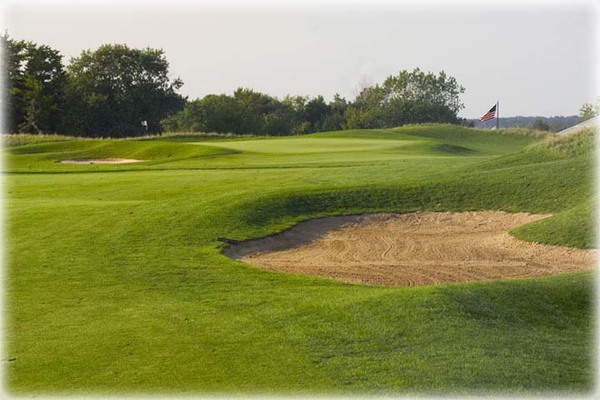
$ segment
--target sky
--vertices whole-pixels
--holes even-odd
[[[442,71],[455,78],[465,89],[461,99],[465,106],[459,115],[466,118],[477,118],[499,100],[501,116],[538,116],[577,115],[583,103],[592,103],[600,93],[597,76],[598,66],[600,3],[593,0],[553,1],[536,0],[476,2],[447,0],[385,1],[283,0],[278,2],[255,0],[192,1],[172,0],[71,1],[67,0],[3,0],[0,26],[10,37],[47,45],[61,52],[65,64],[85,50],[93,50],[106,43],[118,43],[137,48],[162,48],[170,65],[170,74],[183,80],[182,94],[193,100],[209,94],[232,94],[237,87],[245,87],[281,98],[287,95],[322,96],[329,101],[337,93],[348,100],[353,100],[361,86],[382,83],[388,76],[416,68],[437,74]]]

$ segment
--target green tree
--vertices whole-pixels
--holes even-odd
[[[336,93],[332,101],[328,105],[328,109],[329,111],[325,117],[323,124],[323,130],[328,131],[344,129],[343,128],[345,122],[345,118],[344,116],[348,107],[348,102],[338,94]]]
[[[177,91],[184,83],[179,79],[170,80],[169,75],[169,65],[162,50],[150,49],[134,49],[118,44],[106,44],[93,51],[83,51],[79,57],[72,60],[67,69],[68,75],[67,94],[68,112],[65,117],[63,128],[66,133],[99,136],[132,136],[146,133],[146,128],[141,125],[142,121],[147,121],[147,131],[153,133],[160,132],[160,121],[170,114],[183,108],[185,100]]]
[[[583,122],[592,118],[600,114],[600,97],[598,97],[595,105],[588,103],[583,104],[581,108],[580,107],[580,112],[579,116],[580,118],[580,122]]]
[[[234,91],[233,98],[235,100],[241,119],[240,124],[235,128],[235,133],[242,134],[259,134],[264,133],[265,127],[265,115],[273,112],[277,107],[275,99],[268,95],[245,88],[239,88]]]
[[[201,99],[188,102],[183,110],[163,120],[162,124],[165,129],[171,131],[211,132],[221,133],[250,134],[284,135],[307,131],[308,122],[304,121],[305,115],[304,107],[305,97],[287,97],[282,101],[268,95],[245,88],[239,88],[234,91],[233,96],[223,94],[219,95],[210,94]]]
[[[232,133],[239,133],[242,129],[244,115],[236,99],[223,93],[222,95],[209,95],[204,97],[201,101],[200,105],[201,127],[203,132]]]
[[[264,120],[263,133],[272,136],[284,136],[292,134],[296,129],[295,127],[299,122],[298,114],[296,108],[299,104],[298,101],[294,101],[288,95],[283,101],[273,98],[272,107],[269,112],[263,115]]]
[[[184,107],[181,111],[172,114],[161,121],[162,129],[168,132],[206,132],[205,128],[203,124],[204,120],[203,114],[204,112],[204,108],[201,100],[187,101]]]
[[[410,72],[405,70],[394,76],[388,76],[382,85],[365,88],[357,97],[352,105],[348,108],[346,124],[346,128],[377,128],[398,126],[409,123],[437,122],[458,123],[458,113],[464,106],[458,97],[466,90],[457,83],[456,79],[447,75],[443,71],[436,75],[430,72],[426,73],[417,68]]]
[[[39,45],[29,41],[19,41],[11,39],[5,34],[1,39],[4,58],[5,100],[6,104],[7,130],[13,132],[33,133],[56,132],[59,124],[63,108],[64,94],[64,88],[66,80],[62,57],[59,52],[45,45]]]
[[[533,124],[533,128],[537,130],[546,131],[550,131],[550,126],[544,119],[540,118],[536,118]]]
[[[323,131],[323,130],[327,116],[330,112],[330,108],[322,96],[317,96],[307,102],[305,107],[306,119],[309,125],[308,132],[314,132]]]
[[[310,124],[307,119],[306,109],[306,105],[309,99],[305,96],[294,96],[288,95],[281,101],[284,107],[290,124],[290,134],[296,135],[309,133],[310,129]]]
[[[364,88],[356,98],[347,108],[345,114],[345,122],[343,126],[344,129],[365,129],[378,128],[386,126],[386,122],[384,119],[384,110],[383,106],[385,95],[382,89],[378,84],[373,87]]]
[[[456,82],[455,78],[447,76],[443,70],[437,75],[430,72],[426,73],[417,68],[411,72],[401,71],[397,76],[390,76],[383,82],[382,89],[384,96],[382,106],[385,115],[384,119],[387,126],[395,126],[407,123],[444,122],[456,123],[458,119],[458,112],[464,107],[458,96],[466,90]]]

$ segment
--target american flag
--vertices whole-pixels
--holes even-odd
[[[496,117],[496,112],[497,104],[496,104],[478,119],[483,122],[493,119]]]

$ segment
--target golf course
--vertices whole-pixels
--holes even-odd
[[[134,139],[79,139],[56,136],[17,135],[4,137],[4,287],[3,356],[4,392],[20,396],[67,395],[208,395],[586,395],[594,390],[595,183],[594,134],[590,129],[564,136],[523,129],[481,130],[451,125],[426,124],[387,129],[344,130],[285,137],[254,137],[174,134]],[[228,253],[252,239],[271,238],[314,220],[335,226],[333,217],[355,218],[354,222],[314,233],[315,240],[374,221],[385,225],[389,233],[379,236],[381,224],[357,246],[343,242],[355,232],[323,242],[319,255],[285,255],[285,268],[264,267]],[[459,219],[476,230],[463,241],[473,244],[495,217],[509,218],[512,214],[522,218],[515,223],[498,223],[498,237],[529,248],[523,257],[509,260],[504,249],[496,259],[486,259],[484,272],[473,272],[488,250],[474,249],[463,263],[457,255],[429,257],[422,248],[435,248],[440,253],[452,252],[453,244],[419,246],[419,220],[438,226],[440,219],[449,222],[442,235],[452,239]],[[348,250],[351,259],[339,258],[344,249],[368,249],[385,241],[389,244],[362,258]],[[403,249],[404,230],[385,221],[412,223],[411,248]],[[319,260],[329,257],[338,269],[353,264],[349,272],[330,274]],[[400,255],[411,253],[411,277],[395,274],[402,266]],[[376,277],[360,275],[369,268],[364,260],[378,266]],[[564,269],[553,268],[559,257],[548,251],[565,253]],[[304,246],[314,244],[310,237],[295,233]],[[459,277],[451,276],[454,262],[462,262]],[[582,262],[574,269],[570,256],[581,253]],[[537,254],[553,254],[544,262],[536,260]],[[438,267],[444,262],[443,274],[432,278]]]

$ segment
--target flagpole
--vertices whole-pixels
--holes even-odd
[[[496,108],[496,129],[498,132],[499,128],[499,102],[497,99]]]

